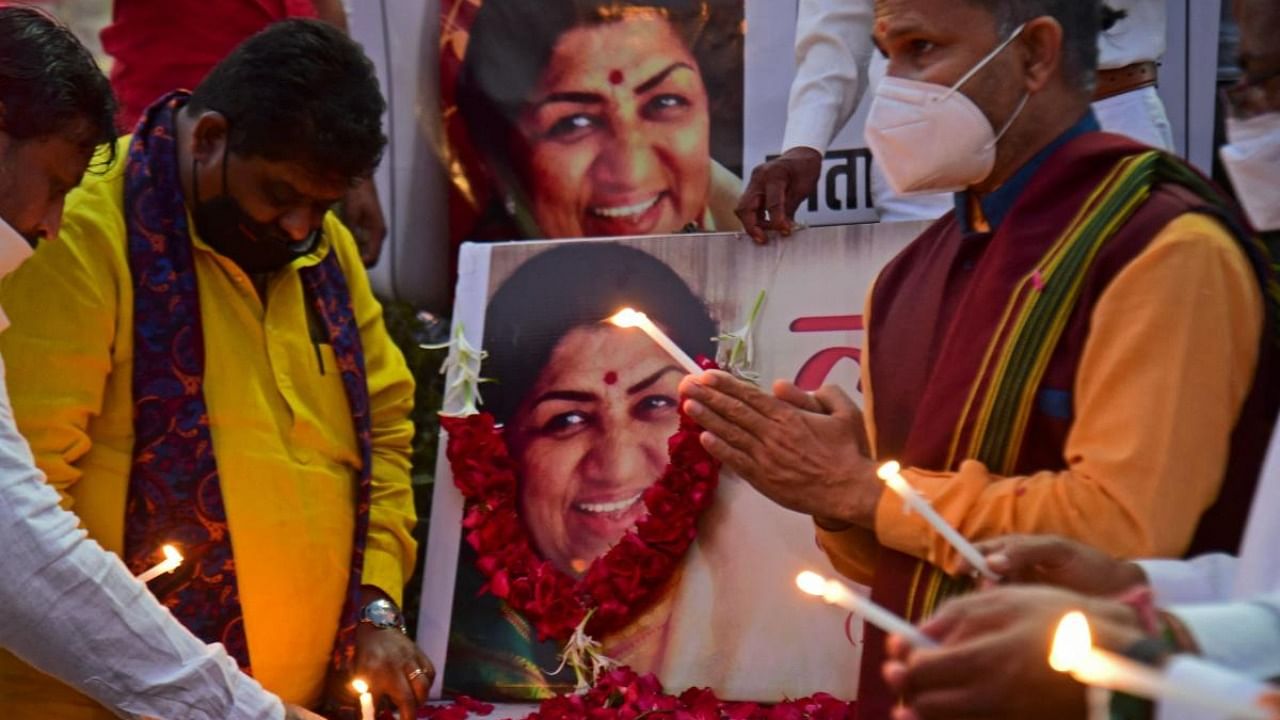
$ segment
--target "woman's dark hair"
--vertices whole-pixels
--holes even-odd
[[[317,20],[293,19],[275,23],[246,40],[212,69],[192,94],[188,106],[190,112],[217,111],[227,119],[229,130],[228,146],[231,151],[273,160],[298,163],[311,170],[352,178],[369,174],[377,167],[387,140],[382,130],[382,117],[386,106],[371,62],[356,43],[335,27]]]
[[[484,0],[471,26],[466,53],[456,86],[457,105],[475,148],[484,150],[489,159],[505,157],[520,109],[529,101],[560,37],[571,29],[621,21],[644,9],[666,16],[704,70],[710,63],[723,64],[722,57],[742,48],[724,46],[742,38],[739,23],[721,33],[714,7],[726,4],[721,0]],[[714,103],[718,97],[708,81],[709,95]]]
[[[90,53],[68,28],[43,11],[26,6],[0,5],[0,104],[0,130],[19,140],[48,137],[55,134],[76,133],[75,139],[87,146],[109,145],[109,153],[114,152],[116,102],[108,81]]]
[[[640,250],[608,241],[568,245],[545,251],[522,264],[502,285],[489,302],[486,315],[483,348],[489,353],[481,374],[497,382],[483,386],[484,407],[501,422],[507,422],[531,388],[559,341],[574,328],[597,325],[626,305],[645,313],[688,354],[714,356],[717,328],[704,303],[668,265]]]

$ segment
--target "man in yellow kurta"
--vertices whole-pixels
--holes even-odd
[[[409,476],[413,379],[386,331],[352,236],[328,209],[354,180],[373,171],[385,143],[380,120],[385,107],[369,62],[349,38],[315,21],[288,21],[250,39],[219,65],[192,95],[177,93],[154,105],[143,132],[119,142],[116,162],[69,195],[60,234],[0,287],[14,329],[2,336],[15,412],[41,467],[94,540],[124,556],[127,532],[159,511],[150,502],[139,513],[125,513],[138,473],[166,459],[136,454],[135,362],[144,356],[137,339],[149,333],[139,294],[174,291],[185,276],[203,337],[173,336],[175,366],[203,353],[202,393],[230,549],[242,616],[234,621],[256,679],[287,702],[317,706],[329,692],[347,701],[329,670],[346,608],[351,606],[354,670],[407,714],[427,695],[434,669],[397,626],[402,588],[414,565],[414,513]],[[6,717],[109,718],[108,711],[7,655],[0,657],[0,704]],[[163,244],[183,246],[189,267],[175,269],[167,284],[133,276],[142,254]],[[328,268],[338,275],[349,338],[359,335],[352,355],[317,297],[316,271]],[[172,192],[171,214],[145,219],[165,229],[163,243],[137,227],[157,206],[148,195]],[[348,383],[360,358],[368,395],[357,405]],[[179,595],[161,597],[182,620]],[[202,475],[199,513],[205,513],[206,486]],[[138,181],[155,192],[130,194]],[[111,648],[85,647],[85,653],[111,653]],[[209,607],[223,609],[219,595]]]

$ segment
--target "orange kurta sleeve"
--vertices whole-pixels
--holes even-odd
[[[870,584],[874,576],[879,547],[879,543],[873,530],[857,526],[839,530],[826,529],[821,523],[816,523],[816,541],[833,565],[842,575],[862,584]],[[862,395],[862,411],[867,435],[872,449],[876,447],[876,429],[874,423],[874,403],[869,366],[870,358],[868,335],[864,335],[864,345],[859,359],[860,371],[860,388]],[[867,290],[863,308],[864,327],[868,327],[875,287],[874,279]]]
[[[1179,556],[1188,546],[1201,514],[1215,501],[1224,476],[1231,434],[1254,376],[1264,318],[1262,294],[1244,253],[1222,225],[1205,215],[1187,214],[1174,219],[1113,281],[1095,306],[1074,389],[1074,421],[1065,445],[1066,470],[1019,477],[997,477],[978,461],[965,461],[954,474],[909,469],[905,475],[964,536],[976,540],[1012,533],[1052,533],[1078,539],[1121,557]],[[918,515],[905,513],[901,499],[886,491],[876,511],[875,532],[880,543],[954,571],[959,556]]]

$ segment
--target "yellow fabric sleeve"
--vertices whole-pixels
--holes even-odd
[[[1065,446],[1066,471],[1000,478],[977,461],[965,461],[954,474],[911,469],[903,474],[965,537],[976,540],[1012,533],[1052,533],[1078,539],[1120,557],[1174,557],[1185,552],[1201,515],[1215,500],[1223,479],[1231,434],[1253,378],[1264,320],[1263,297],[1244,253],[1220,222],[1199,213],[1177,217],[1113,280],[1095,307],[1074,390],[1074,421]],[[878,507],[875,522],[876,535],[883,544],[954,571],[958,554],[916,514],[904,514],[902,500],[886,491]]]

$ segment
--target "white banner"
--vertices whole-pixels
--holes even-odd
[[[790,88],[796,69],[794,52],[797,3],[772,0],[747,0],[746,68],[743,166],[746,172],[781,152]],[[872,199],[872,159],[863,137],[863,129],[870,98],[867,92],[855,114],[832,142],[824,158],[822,175],[813,194],[797,211],[797,222],[820,225],[876,222],[878,218]]]

